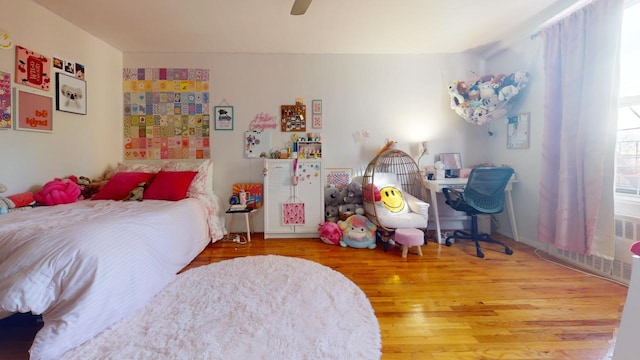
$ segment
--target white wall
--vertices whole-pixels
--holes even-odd
[[[468,78],[472,72],[481,72],[483,64],[478,57],[470,55],[304,55],[282,54],[202,54],[124,53],[124,66],[128,68],[181,67],[210,69],[211,107],[226,102],[234,107],[235,119],[233,131],[211,131],[212,160],[215,164],[214,188],[225,202],[231,194],[232,184],[238,182],[262,182],[263,161],[256,159],[245,159],[243,151],[243,136],[256,114],[265,112],[279,119],[280,105],[293,104],[297,97],[303,97],[310,113],[311,99],[323,99],[323,128],[319,131],[323,138],[323,162],[325,168],[353,168],[355,173],[362,171],[384,143],[386,138],[398,141],[399,148],[417,155],[417,144],[428,139],[430,155],[421,160],[422,167],[433,163],[433,157],[441,152],[460,151],[466,164],[489,161],[483,138],[476,135],[479,130],[465,122],[449,109],[449,97],[445,89],[449,82],[458,78]],[[269,129],[272,149],[284,147],[292,134]],[[355,141],[352,134],[370,132],[370,139]],[[262,231],[261,214],[256,217],[256,230]],[[317,132],[308,124],[307,131]],[[469,133],[479,140],[468,139]]]
[[[487,72],[495,74],[512,72],[521,70],[529,72],[529,82],[525,92],[519,95],[510,114],[514,114],[526,112],[530,112],[530,145],[528,149],[506,149],[506,118],[492,124],[492,131],[495,135],[487,139],[493,163],[498,164],[508,164],[515,169],[519,183],[514,185],[513,198],[520,241],[536,246],[537,233],[537,224],[541,159],[542,131],[543,127],[544,75],[542,68],[542,51],[539,37],[533,40],[527,37],[514,43],[509,47],[497,53],[487,60]],[[498,231],[511,237],[512,233],[507,216],[504,212],[498,216],[501,227]],[[538,242],[537,247],[541,246]]]
[[[84,64],[86,68],[88,112],[83,116],[54,110],[53,116],[54,126],[53,133],[42,133],[12,130],[0,130],[0,182],[8,187],[7,195],[37,189],[53,178],[71,175],[95,177],[101,174],[109,163],[113,165],[121,159],[122,145],[122,53],[98,39],[90,35],[31,1],[0,0],[0,26],[9,33],[12,42],[49,57],[54,56]],[[15,48],[0,51],[0,70],[15,75]],[[55,98],[55,84],[53,79],[50,91],[41,93]]]

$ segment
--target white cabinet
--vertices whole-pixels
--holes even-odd
[[[269,159],[265,161],[266,175],[264,179],[264,238],[297,238],[318,237],[318,225],[324,220],[324,208],[323,173],[321,160]],[[304,220],[296,221],[292,224],[285,224],[283,216],[283,206],[288,203],[304,203]],[[294,169],[294,164],[297,164],[295,173],[299,178],[297,185],[293,185]]]

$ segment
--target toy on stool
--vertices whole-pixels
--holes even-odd
[[[376,238],[375,233],[377,226],[363,215],[353,215],[343,221],[339,221],[338,224],[342,231],[342,239],[339,244],[343,247],[365,248],[372,249],[376,248]]]
[[[320,235],[320,239],[327,244],[334,245],[338,245],[343,236],[341,228],[337,224],[333,222],[324,222],[319,224],[318,230]]]

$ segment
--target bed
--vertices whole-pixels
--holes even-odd
[[[203,194],[176,201],[158,200],[130,201],[98,200],[84,200],[64,205],[44,206],[0,216],[0,319],[15,313],[31,313],[42,316],[44,323],[34,340],[30,352],[31,359],[58,359],[66,352],[91,338],[115,322],[136,312],[164,287],[211,242],[222,238],[224,229],[215,207],[220,205],[218,197]]]

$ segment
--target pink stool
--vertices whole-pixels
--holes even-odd
[[[401,229],[396,229],[394,237],[395,242],[402,245],[402,257],[405,258],[407,257],[408,249],[413,246],[417,247],[418,256],[422,256],[422,252],[421,247],[424,243],[424,234],[421,230],[414,228],[399,228]]]

